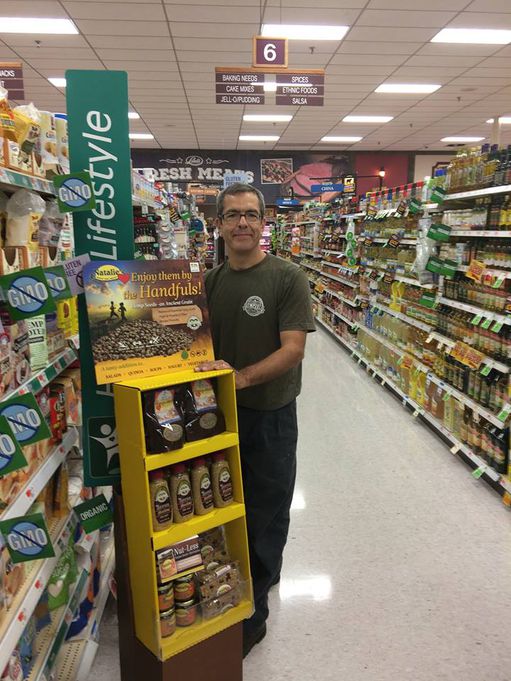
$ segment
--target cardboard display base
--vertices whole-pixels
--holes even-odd
[[[166,661],[161,661],[156,657],[136,638],[133,617],[133,609],[129,576],[129,564],[122,495],[116,490],[114,494],[114,504],[117,598],[121,677],[122,681],[173,681],[184,678],[188,681],[242,681],[242,623],[237,624]]]

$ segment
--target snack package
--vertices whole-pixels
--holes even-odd
[[[65,396],[63,387],[51,384],[50,389],[50,428],[52,435],[51,439],[53,444],[61,442],[63,435],[67,430],[65,406]]]
[[[194,441],[211,437],[225,431],[225,420],[222,412],[218,407],[212,381],[208,379],[200,379],[180,388],[178,399],[185,427],[186,441]]]
[[[220,566],[230,562],[230,557],[227,548],[224,526],[220,526],[199,535],[199,544],[202,558],[206,571],[211,571],[215,570]]]
[[[17,648],[18,647],[24,678],[28,678],[35,653],[35,640],[37,633],[36,619],[33,615],[27,623],[19,640]]]
[[[64,217],[59,211],[57,201],[53,199],[45,201],[45,210],[39,222],[39,243],[41,246],[52,247],[58,247],[60,236],[64,222]]]
[[[36,628],[37,632],[43,631],[42,630],[51,624],[51,620],[49,606],[48,602],[49,598],[48,592],[49,591],[45,590],[42,595],[34,611],[34,615],[36,623]]]
[[[40,117],[39,112],[32,102],[28,105],[17,106],[13,110],[17,140],[20,152],[20,159],[30,159],[36,143],[39,138],[41,129],[40,126]]]
[[[204,619],[210,619],[224,613],[228,610],[238,605],[241,600],[241,585],[239,569],[237,563],[232,563],[227,565],[221,566],[214,571],[198,573],[196,577],[199,587],[201,598],[201,608]]]
[[[70,172],[70,167],[68,139],[68,129],[67,116],[64,114],[55,114],[56,142],[57,140],[57,155],[59,167],[62,174],[66,174]]]
[[[10,335],[2,325],[0,332],[0,398],[14,388],[14,373],[13,362],[11,362],[12,352],[12,347]],[[2,315],[0,309],[0,325],[2,322]]]
[[[79,405],[72,378],[64,376],[59,376],[56,380],[52,382],[52,385],[59,386],[64,390],[65,405],[66,421],[67,425],[79,425]]]
[[[46,172],[57,172],[58,159],[57,154],[57,141],[55,123],[55,117],[53,113],[45,111],[41,111],[40,116],[41,132],[39,142],[36,146],[36,156],[39,152]]]
[[[8,551],[5,546],[2,551],[3,559],[5,567],[5,591],[7,608],[9,609],[25,578],[25,567],[24,563],[20,563],[16,564],[12,562]]]
[[[1,681],[23,681],[24,677],[20,656],[19,651],[15,650],[11,655],[10,659],[3,672],[1,677]]]
[[[38,250],[39,246],[38,238],[39,230],[39,222],[46,208],[44,200],[37,193],[24,189],[20,189],[11,196],[7,204],[6,246],[28,246],[30,250]]]
[[[47,367],[49,362],[48,355],[48,346],[46,340],[46,326],[45,315],[33,317],[26,320],[28,328],[30,351],[30,364],[33,373]]]
[[[0,137],[4,140],[9,140],[16,141],[16,133],[14,117],[8,102],[8,93],[6,89],[0,86]]]
[[[30,378],[31,374],[30,357],[29,332],[26,320],[22,320],[15,322],[12,318],[6,307],[0,305],[0,321],[3,327],[2,337],[5,334],[10,345],[10,352],[9,357],[12,374],[11,389],[21,385]],[[4,352],[7,346],[7,340],[0,338],[0,342],[4,347]]]
[[[5,247],[0,250],[0,275],[5,275],[20,271],[22,268],[19,250],[14,247]]]
[[[175,401],[175,388],[168,388],[158,390],[144,391],[143,396],[144,426],[147,453],[158,453],[175,450],[184,446],[184,433],[183,422]]]
[[[63,518],[69,514],[69,505],[68,501],[69,495],[69,475],[67,465],[65,461],[56,472],[53,478],[53,508],[54,516]]]
[[[77,567],[76,558],[73,547],[73,538],[71,537],[69,545],[65,548],[60,557],[54,571],[49,580],[47,589],[49,594],[48,603],[50,612],[66,604],[69,599],[69,589],[76,579],[78,570]]]

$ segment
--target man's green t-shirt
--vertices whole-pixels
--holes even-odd
[[[296,265],[286,262],[268,254],[260,263],[246,270],[232,270],[228,262],[206,273],[206,288],[209,306],[212,334],[216,358],[225,360],[237,370],[261,361],[281,347],[279,332],[291,330],[315,331],[308,280],[304,272]],[[288,404],[299,395],[301,387],[301,364],[272,381],[238,391],[237,398],[239,406],[263,410],[275,410]]]

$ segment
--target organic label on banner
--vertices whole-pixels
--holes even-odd
[[[14,436],[11,428],[6,418],[0,415],[0,477],[4,476],[18,469],[26,467],[28,463],[17,440]]]
[[[442,262],[441,273],[444,277],[449,278],[453,278],[456,274],[458,266],[456,262],[452,260],[447,259]]]
[[[49,267],[44,269],[44,272],[49,289],[54,300],[60,300],[72,297],[72,295],[67,277],[63,265],[57,265],[59,266]]]
[[[427,235],[428,238],[438,241],[448,241],[450,237],[451,227],[440,223],[436,224],[432,224],[429,229]]]
[[[100,529],[110,524],[113,520],[113,513],[104,495],[101,494],[75,507],[74,511],[86,533],[90,533],[95,530]]]
[[[0,286],[12,317],[15,321],[53,312],[55,311],[56,307],[48,287],[44,271],[40,266],[0,277]]]
[[[465,271],[465,276],[479,283],[481,282],[485,273],[486,267],[485,263],[477,260],[473,259],[470,263],[466,272]]]
[[[124,379],[155,375],[192,368],[200,363],[214,359],[203,276],[197,263],[186,260],[167,260],[163,261],[93,261],[84,267],[84,281],[92,349],[98,383],[109,383]],[[252,318],[264,314],[264,302],[259,296],[249,296],[243,306],[243,311]]]
[[[424,292],[419,300],[419,305],[432,309],[437,306],[436,295],[435,293]]]
[[[443,262],[441,259],[436,256],[431,256],[428,261],[426,265],[426,269],[430,272],[440,274],[442,270]]]
[[[52,178],[57,194],[57,200],[60,213],[94,210],[96,203],[91,178],[87,171],[81,171],[63,175],[57,175]]]
[[[30,515],[18,517],[3,521],[0,521],[0,530],[5,540],[6,545],[13,563],[18,563],[43,559],[55,556],[54,549],[49,534],[43,514],[39,513]]]
[[[0,416],[5,418],[13,434],[20,446],[30,445],[42,440],[50,438],[51,434],[47,423],[33,394],[28,393],[0,402]]]
[[[446,190],[442,187],[440,186],[436,186],[432,189],[431,196],[431,201],[435,203],[442,203],[446,194]]]
[[[422,201],[418,199],[411,199],[408,204],[409,212],[413,214],[417,214],[418,212],[422,210]]]
[[[77,295],[84,292],[83,281],[83,266],[91,260],[89,254],[83,254],[71,260],[65,261],[62,265],[64,269],[72,295]]]

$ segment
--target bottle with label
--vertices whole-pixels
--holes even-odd
[[[149,480],[151,503],[153,526],[153,531],[159,531],[167,529],[172,523],[172,508],[171,497],[168,483],[164,469],[149,471]]]
[[[171,466],[171,492],[172,504],[174,512],[174,522],[179,523],[187,522],[194,514],[194,506],[192,489],[188,472],[184,463],[179,463]]]
[[[213,462],[211,468],[211,474],[213,489],[214,501],[215,507],[224,507],[232,503],[234,498],[232,482],[229,464],[223,452],[218,452],[213,455]]]
[[[214,507],[213,491],[209,471],[205,459],[201,457],[194,460],[192,466],[191,478],[193,495],[195,512],[196,515],[203,515],[209,513]]]

